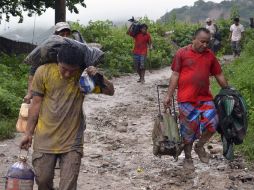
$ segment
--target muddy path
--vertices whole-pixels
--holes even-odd
[[[86,97],[84,107],[87,117],[87,128],[85,132],[84,157],[83,156],[78,183],[78,189],[83,190],[189,190],[193,189],[208,190],[254,190],[254,173],[241,157],[236,157],[235,161],[230,163],[223,158],[221,144],[218,139],[214,138],[209,144],[212,152],[213,153],[209,165],[203,164],[199,161],[196,154],[192,152],[194,158],[195,172],[189,173],[182,169],[183,153],[176,163],[172,157],[165,157],[159,158],[152,155],[152,146],[151,133],[153,126],[153,120],[158,112],[156,88],[156,84],[167,84],[170,73],[169,68],[151,72],[147,72],[146,83],[142,85],[136,82],[137,75],[130,75],[119,78],[113,80],[115,87],[115,93],[114,97],[99,95],[90,95]],[[17,159],[18,149],[17,145],[20,140],[20,134],[14,139],[0,142],[0,175],[3,176],[7,172],[7,167]],[[56,170],[56,182],[58,182],[59,170]]]

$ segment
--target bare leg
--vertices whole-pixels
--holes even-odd
[[[195,151],[198,155],[200,159],[203,163],[209,163],[209,159],[210,155],[205,151],[204,147],[205,143],[207,143],[213,135],[215,133],[208,132],[210,131],[205,131],[202,135],[197,144],[195,145],[194,149]]]

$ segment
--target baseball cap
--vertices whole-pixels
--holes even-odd
[[[207,18],[206,21],[207,22],[211,22],[212,21],[211,18]]]
[[[68,23],[64,22],[58,22],[57,24],[56,22],[55,28],[55,32],[59,32],[64,29],[69,29],[70,31],[70,25]]]

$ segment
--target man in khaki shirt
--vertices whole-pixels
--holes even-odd
[[[83,135],[85,127],[84,117],[82,111],[82,104],[84,96],[79,87],[79,80],[81,73],[80,65],[84,55],[77,49],[71,45],[61,47],[58,56],[58,63],[51,63],[40,66],[35,73],[32,85],[32,91],[33,97],[28,119],[27,130],[20,145],[21,148],[27,149],[31,146],[33,135],[34,135],[32,163],[36,174],[36,181],[39,190],[53,190],[54,169],[58,158],[60,162],[60,180],[59,189],[64,190],[77,190],[77,182],[81,160],[83,153]],[[104,86],[100,91],[105,94],[113,95],[114,91],[113,84],[103,77]],[[96,67],[88,67],[87,72],[91,77],[97,74]]]
[[[212,22],[211,18],[207,18],[206,20],[206,24],[205,28],[209,30],[210,32],[210,37],[211,35],[210,39],[209,48],[215,53],[217,52],[219,48],[217,47],[220,43],[219,39],[216,39],[216,35],[218,31],[218,27]]]

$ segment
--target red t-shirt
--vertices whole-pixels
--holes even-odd
[[[149,33],[144,34],[140,32],[141,33],[139,33],[134,37],[132,33],[128,34],[133,37],[135,42],[134,44],[134,48],[133,53],[135,54],[142,55],[146,55],[147,53],[147,46],[150,42],[151,41],[151,37]]]
[[[222,72],[221,67],[218,61],[213,53],[208,48],[204,53],[199,53],[192,49],[192,45],[179,49],[176,54],[174,58],[173,63],[171,67],[172,70],[179,73],[178,88],[178,102],[191,102],[195,103],[199,101],[209,101],[213,99],[212,95],[209,88],[210,83],[208,78],[212,75],[217,75]]]

